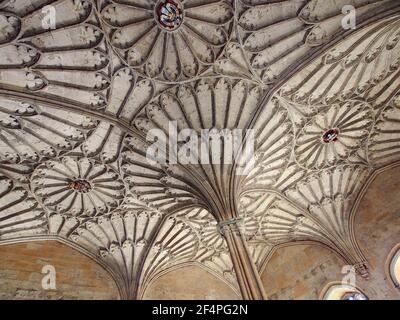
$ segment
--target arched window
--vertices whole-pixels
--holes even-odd
[[[391,259],[389,267],[390,269],[390,276],[396,287],[400,289],[400,244]]]
[[[359,292],[349,292],[342,296],[341,300],[368,300],[368,298],[363,294]]]
[[[359,289],[349,285],[338,283],[334,284],[331,284],[326,287],[327,288],[323,290],[322,299],[325,300],[368,300],[368,297],[360,290]]]

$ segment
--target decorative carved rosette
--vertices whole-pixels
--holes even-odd
[[[121,204],[124,199],[125,191],[125,186],[118,173],[111,167],[86,158],[64,157],[58,160],[51,160],[44,163],[37,167],[32,176],[32,187],[35,193],[43,203],[45,207],[55,212],[80,217],[90,217],[102,215],[109,213],[114,210]]]
[[[148,1],[135,0],[127,2],[116,1],[102,9],[101,16],[109,28],[108,36],[111,44],[118,54],[129,66],[133,67],[144,76],[169,82],[186,80],[200,75],[210,68],[221,54],[229,39],[232,28],[232,22],[234,14],[232,1],[192,0],[183,1],[179,0],[152,0]]]
[[[365,103],[355,101],[351,101],[340,105],[334,105],[322,110],[307,123],[298,134],[295,144],[295,151],[296,159],[300,165],[312,169],[319,169],[336,165],[346,161],[353,162],[366,162],[366,145],[374,119],[371,107]]]

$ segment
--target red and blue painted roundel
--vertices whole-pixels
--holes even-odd
[[[159,24],[164,28],[168,30],[175,30],[180,27],[183,21],[183,8],[180,2],[176,0],[161,0],[156,9],[156,13],[158,20]]]

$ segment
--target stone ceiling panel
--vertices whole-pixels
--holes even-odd
[[[116,1],[110,4],[105,3],[101,10],[101,18],[107,26],[107,35],[112,46],[125,63],[139,71],[144,76],[168,82],[182,81],[196,77],[205,73],[220,56],[230,38],[234,13],[232,1],[194,0],[162,0],[136,1],[132,0],[127,2]]]
[[[365,267],[366,260],[355,239],[353,220],[353,207],[362,188],[375,169],[399,160],[398,151],[400,133],[397,126],[398,112],[397,100],[400,87],[398,72],[398,16],[374,24],[359,31],[329,50],[286,82],[264,106],[253,127],[257,130],[257,166],[241,183],[242,192],[240,212],[244,220],[245,233],[250,245],[262,242],[270,246],[292,241],[311,240],[324,244],[338,253],[345,261],[356,265],[361,276],[368,277]]]
[[[180,265],[195,264],[200,266],[212,272],[218,277],[227,283],[237,291],[238,290],[234,270],[230,256],[227,249],[226,243],[219,231],[217,223],[210,213],[203,209],[199,208],[193,208],[181,211],[169,217],[160,230],[144,267],[142,282],[142,288],[146,287],[162,273]]]
[[[82,217],[90,217],[104,215],[109,213],[116,209],[124,200],[125,192],[125,185],[118,173],[109,166],[84,158],[64,157],[58,160],[51,160],[39,165],[33,173],[31,178],[33,191],[43,204],[48,209],[59,213]]]
[[[43,236],[47,234],[48,228],[46,213],[40,206],[32,194],[32,193],[15,183],[10,179],[0,174],[0,218],[0,242],[5,240],[25,238],[35,236]]]
[[[364,185],[377,169],[400,160],[400,112],[399,101],[400,33],[398,1],[271,0],[58,0],[8,0],[0,3],[0,110],[0,242],[43,237],[60,239],[80,249],[107,268],[117,281],[123,298],[137,298],[160,275],[185,264],[196,264],[213,273],[237,290],[238,286],[228,247],[219,227],[238,218],[243,220],[243,234],[248,243],[248,254],[259,269],[274,246],[287,242],[312,240],[331,248],[347,262],[358,266],[359,272],[366,277],[365,258],[358,246],[353,226],[353,207]],[[155,128],[178,146],[174,156],[199,159],[191,144],[199,140],[202,130],[255,129],[255,161],[240,176],[234,171],[249,158],[241,154],[232,161],[214,150],[225,150],[226,141],[219,139],[210,144],[217,148],[206,151],[207,164],[153,163],[146,156],[150,144],[145,135]],[[349,1],[357,10],[357,21],[364,27],[351,32],[341,30],[342,8]],[[57,17],[55,28],[49,29],[43,26],[43,7],[50,3]],[[170,122],[176,122],[178,130],[193,129],[194,134],[186,139],[170,137]],[[159,152],[166,156],[169,143]],[[241,146],[249,145],[249,140],[243,139]]]

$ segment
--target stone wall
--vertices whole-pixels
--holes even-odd
[[[342,262],[337,256],[328,249],[315,245],[293,245],[278,249],[273,255],[267,265],[261,277],[264,287],[269,299],[273,300],[282,299],[318,299],[322,289],[328,283],[340,279],[341,275]]]
[[[355,222],[356,235],[361,248],[366,256],[370,265],[371,280],[367,280],[357,277],[357,286],[365,292],[370,299],[400,299],[400,291],[394,288],[385,269],[385,264],[391,251],[400,240],[400,167],[396,167],[381,174],[374,180],[363,197],[357,211]],[[315,245],[308,244],[285,247],[276,250],[269,261],[262,275],[262,279],[266,292],[270,299],[318,299],[325,286],[331,282],[342,280],[341,270],[344,264],[342,260],[329,250]]]
[[[150,285],[144,293],[144,300],[151,300],[156,299],[165,300],[173,299],[196,300],[232,300],[240,299],[238,295],[227,285],[222,281],[206,271],[198,267],[192,266],[188,266],[173,271],[162,276]]]
[[[89,299],[119,299],[119,294],[116,286],[110,275],[103,268],[93,261],[79,252],[55,241],[44,241],[10,245],[0,246],[0,300],[9,299]],[[55,267],[56,273],[56,290],[44,290],[42,287],[42,280],[45,275],[41,273],[44,265],[51,265]]]
[[[357,239],[361,248],[365,254],[371,267],[371,279],[367,283],[363,283],[364,289],[367,295],[373,298],[382,299],[400,299],[400,291],[395,288],[388,276],[385,264],[391,251],[400,241],[400,166],[383,173],[376,178],[368,189],[360,204],[355,222]]]

